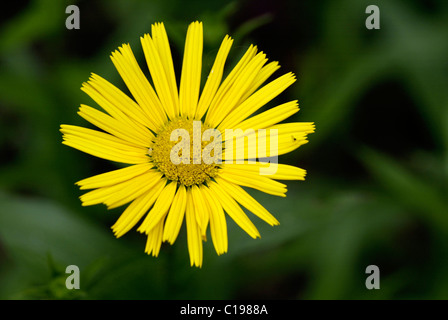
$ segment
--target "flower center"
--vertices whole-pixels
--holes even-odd
[[[214,141],[201,141],[202,133],[206,130],[211,128],[198,121],[194,121],[191,119],[179,118],[168,122],[164,128],[157,134],[148,151],[154,165],[170,180],[177,181],[185,186],[198,185],[203,183],[216,176],[218,171],[218,165],[214,163],[208,164],[204,163],[202,155],[205,146]],[[173,161],[173,157],[172,152],[177,152],[178,159],[183,161],[177,164]],[[181,143],[187,148],[178,148]],[[183,133],[182,135],[177,133]]]

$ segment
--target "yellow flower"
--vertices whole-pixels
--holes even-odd
[[[136,230],[147,235],[146,253],[158,256],[163,241],[174,244],[185,218],[191,266],[202,266],[203,246],[209,225],[213,244],[218,255],[228,252],[228,242],[225,212],[254,239],[261,236],[240,205],[271,225],[280,224],[270,213],[241,187],[253,188],[273,195],[285,197],[286,185],[275,180],[303,180],[307,171],[290,165],[278,164],[275,160],[277,156],[292,151],[307,142],[306,136],[314,131],[314,123],[278,123],[299,111],[297,100],[289,102],[249,117],[292,84],[295,80],[295,75],[288,73],[263,86],[261,85],[280,67],[276,61],[268,63],[265,54],[251,45],[238,63],[222,82],[225,62],[233,42],[228,35],[224,39],[200,95],[202,64],[203,36],[202,22],[193,22],[187,32],[179,90],[177,84],[167,35],[163,23],[152,24],[152,35],[147,34],[140,38],[154,88],[141,70],[129,45],[125,43],[110,57],[134,99],[98,75],[93,74],[82,88],[106,113],[82,104],[77,114],[103,131],[68,125],[60,125],[64,144],[95,156],[128,165],[123,168],[91,177],[77,182],[82,190],[93,189],[80,197],[84,206],[103,203],[110,209],[130,203],[112,227],[115,237],[121,237],[143,219]]]

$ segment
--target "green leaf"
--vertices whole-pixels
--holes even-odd
[[[0,193],[0,206],[3,210],[0,214],[0,241],[5,251],[6,259],[0,263],[1,270],[0,275],[0,297],[23,297],[20,292],[41,286],[45,286],[46,281],[51,282],[59,276],[65,277],[65,268],[69,265],[77,265],[82,272],[97,261],[112,256],[126,256],[126,251],[123,243],[116,240],[106,227],[93,224],[89,221],[47,200],[13,196]],[[64,285],[63,289],[67,290]]]
[[[434,228],[448,232],[448,207],[445,200],[436,186],[431,185],[431,183],[420,178],[411,173],[395,160],[376,151],[368,149],[364,149],[360,154],[360,157],[370,172],[373,178],[380,182],[383,187],[389,192],[390,196],[398,200],[403,206],[407,207],[420,216],[425,221],[431,224]]]

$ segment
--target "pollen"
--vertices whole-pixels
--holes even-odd
[[[168,179],[179,183],[187,187],[194,185],[200,185],[217,176],[218,172],[218,164],[213,163],[209,164],[204,163],[202,156],[203,149],[213,141],[201,141],[202,133],[210,127],[201,122],[200,131],[194,130],[194,120],[180,117],[167,123],[154,138],[151,145],[148,150],[148,154],[156,168]],[[171,154],[174,146],[180,142],[183,137],[180,137],[176,140],[171,141],[171,133],[177,129],[185,129],[188,133],[190,150],[190,154],[182,154],[183,150],[179,150],[178,155],[180,159],[187,159],[178,164],[172,163]],[[194,147],[194,143],[200,143],[200,150]]]

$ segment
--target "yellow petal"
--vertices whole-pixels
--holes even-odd
[[[266,56],[264,53],[261,52],[252,59],[249,62],[243,69],[235,80],[233,85],[229,89],[223,96],[221,101],[218,102],[219,106],[218,107],[220,111],[213,113],[209,120],[212,125],[216,127],[231,111],[237,104],[239,100],[246,91],[260,70],[267,61]],[[226,128],[224,127],[218,127],[221,128]]]
[[[145,247],[145,251],[147,254],[151,254],[155,257],[157,257],[160,251],[161,246],[162,242],[163,224],[163,221],[159,221],[149,233],[147,236],[147,242]]]
[[[266,193],[282,197],[286,197],[285,193],[287,192],[286,185],[261,175],[248,172],[244,172],[243,170],[237,170],[233,169],[229,166],[225,166],[220,171],[220,177],[221,177],[229,182],[239,185],[259,190]]]
[[[225,63],[229,52],[232,45],[233,41],[229,36],[226,36],[222,42],[214,63],[208,77],[201,95],[195,115],[195,119],[201,119],[207,110],[218,89],[223,75]]]
[[[78,114],[85,119],[97,127],[117,137],[133,144],[137,146],[148,147],[151,140],[154,136],[146,127],[140,126],[136,123],[131,126],[127,125],[120,121],[98,110],[85,105],[81,105]]]
[[[166,179],[162,179],[157,181],[155,186],[146,191],[146,193],[139,197],[130,204],[112,227],[113,232],[117,238],[122,236],[138,223],[138,222],[143,216],[151,207],[165,187]]]
[[[218,129],[222,131],[228,128],[233,128],[237,126],[237,124],[245,119],[274,98],[282,92],[293,83],[294,83],[296,79],[293,73],[290,72],[280,77],[269,83],[256,92],[252,95],[246,100],[235,108],[225,119],[219,126]]]
[[[198,103],[201,77],[203,42],[203,33],[202,22],[197,22],[197,21],[190,24],[188,28],[186,39],[182,69],[179,95],[180,115],[192,118],[195,114]]]
[[[147,149],[143,147],[138,147],[114,136],[94,130],[76,126],[68,125],[62,125],[60,130],[63,134],[64,144],[98,157],[113,161],[131,164],[135,164],[148,162]]]
[[[269,129],[275,129],[279,130],[280,134],[298,134],[302,133],[307,134],[313,133],[315,129],[315,126],[313,122],[289,122],[291,123],[286,123],[273,125],[268,128]]]
[[[266,128],[280,122],[294,114],[299,111],[298,105],[297,101],[291,101],[268,110],[252,117],[239,123],[236,127],[237,128],[244,130],[252,128],[254,130]]]
[[[83,206],[88,206],[103,203],[107,205],[111,209],[125,204],[135,199],[148,190],[161,178],[161,173],[151,169],[133,178],[111,186],[102,187],[83,194],[80,198],[82,202]]]
[[[265,129],[259,129],[255,130],[251,129],[241,130],[242,129],[230,130],[225,130],[224,134],[225,147],[221,154],[221,158],[227,161],[236,162],[237,160],[273,157],[291,152],[302,145],[308,143],[307,135],[315,129],[313,123],[298,123],[298,126],[286,123],[272,126]]]
[[[166,220],[163,235],[163,241],[167,241],[171,244],[174,243],[178,235],[184,218],[186,207],[186,189],[184,185],[180,184],[177,191],[172,204]]]
[[[173,62],[169,43],[167,34],[163,23],[157,23],[152,26],[152,37],[160,57],[163,68],[165,72],[168,83],[171,96],[175,109],[174,110],[176,115],[180,114],[179,113],[179,105],[178,92],[175,74]]]
[[[244,101],[263,84],[274,72],[280,68],[277,61],[273,61],[264,66],[263,67],[257,74],[251,84],[246,91],[241,97],[237,105],[241,104]]]
[[[163,107],[169,118],[174,119],[178,115],[177,111],[178,107],[177,88],[174,88],[171,79],[171,72],[168,73],[170,80],[169,81],[160,56],[153,39],[147,33],[145,36],[140,38],[149,70],[159,98]]]
[[[218,203],[211,192],[208,187],[204,186],[202,190],[204,198],[209,206],[210,219],[210,231],[213,244],[218,255],[220,255],[227,252],[228,248],[227,224],[224,212],[222,207],[220,203]]]
[[[243,56],[237,64],[228,75],[220,86],[216,94],[211,103],[206,116],[205,121],[207,124],[211,124],[215,123],[214,118],[220,111],[221,102],[223,98],[234,84],[240,73],[255,56],[257,51],[257,47],[252,45],[251,45]]]
[[[220,178],[216,178],[215,180],[223,189],[240,204],[266,222],[271,225],[278,225],[279,223],[277,219],[267,210],[252,197],[241,187],[235,184],[230,183],[225,180]]]
[[[154,130],[158,128],[158,125],[148,113],[144,112],[141,107],[119,89],[98,75],[92,74],[89,80],[85,83],[83,83],[81,90],[88,94],[94,101],[113,117],[129,127],[136,125],[142,125]]]
[[[145,192],[151,188],[162,178],[162,174],[155,170],[150,170],[145,174],[128,181],[125,186],[123,186],[121,190],[114,195],[114,197],[110,197],[103,203],[110,209],[116,208],[128,203]]]
[[[203,258],[203,252],[202,239],[199,225],[197,223],[196,217],[195,210],[192,197],[191,192],[187,192],[186,216],[187,238],[188,247],[190,259],[190,265],[200,267],[202,266]]]
[[[277,164],[265,162],[248,162],[244,164],[221,164],[221,168],[228,168],[231,170],[240,170],[244,173],[245,172],[249,172],[255,174],[262,174],[262,169],[266,169],[270,166],[276,166],[276,172],[270,175],[269,174],[269,178],[279,180],[305,180],[306,170],[294,166],[283,164]]]
[[[216,182],[210,181],[209,186],[216,199],[219,201],[223,208],[232,219],[247,233],[254,239],[261,236],[255,226],[250,220],[241,208],[229,194]]]
[[[169,209],[174,197],[176,189],[177,182],[170,182],[164,189],[157,200],[153,207],[141,225],[137,230],[138,231],[147,234],[154,228],[157,223],[165,217]]]
[[[157,121],[153,121],[157,126],[158,130],[167,120],[167,118],[163,107],[160,101],[149,82],[141,70],[129,45],[124,43],[120,48],[112,53],[111,58],[113,63],[123,79],[132,95],[143,110],[149,115]]]
[[[207,227],[209,219],[209,208],[207,202],[204,200],[202,192],[203,186],[199,187],[196,185],[191,186],[191,192],[193,203],[195,209],[197,222],[200,228],[202,237],[205,238],[206,232]]]
[[[140,164],[134,165],[116,170],[104,173],[87,178],[77,182],[76,184],[79,185],[81,190],[98,188],[103,187],[114,185],[131,179],[142,174],[152,168],[154,166],[150,163]]]

